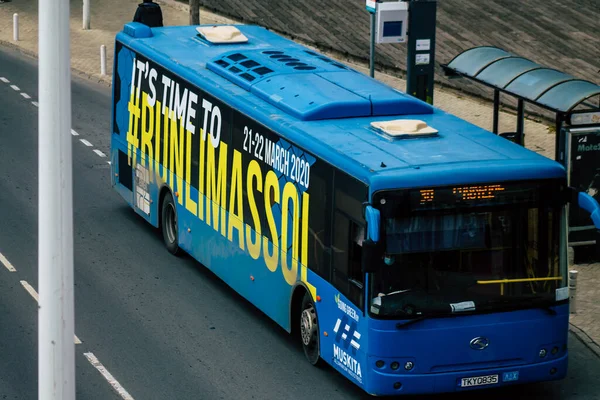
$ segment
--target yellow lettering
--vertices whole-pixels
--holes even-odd
[[[183,178],[184,170],[183,172],[184,140],[184,128],[182,119],[179,120],[179,130],[178,127],[178,122],[174,116],[171,120],[170,129],[170,165],[171,186],[174,191],[179,192],[178,200],[180,205],[183,205],[183,199],[182,195],[183,187]],[[177,180],[177,187],[175,187],[174,173]]]
[[[129,118],[129,128],[127,134],[127,142],[134,146],[135,148],[139,147],[138,128],[138,123],[140,116],[139,99],[134,97],[134,92],[133,91],[130,97],[130,100],[128,104]]]
[[[267,174],[265,180],[265,185],[264,202],[267,219],[271,234],[273,247],[272,254],[269,254],[268,245],[268,237],[263,237],[263,243],[265,263],[270,271],[273,272],[277,269],[278,261],[278,237],[272,209],[272,203],[279,203],[280,197],[280,189],[278,180],[276,175],[271,169]]]
[[[313,301],[317,300],[316,299],[316,290],[315,286],[309,283],[307,277],[308,253],[308,235],[309,231],[308,227],[309,215],[309,194],[305,191],[302,196],[302,228],[301,236],[302,234],[301,247],[301,281],[305,283],[311,294]]]
[[[248,251],[253,259],[257,259],[260,255],[261,241],[260,242],[261,234],[261,225],[253,189],[253,178],[256,178],[256,189],[262,193],[263,180],[260,166],[256,160],[252,160],[248,165],[247,180],[247,189],[248,203],[254,224],[255,236],[255,240],[252,242],[251,234],[252,228],[248,225],[246,225],[246,236]]]
[[[148,102],[148,95],[144,92],[142,95],[142,124],[141,147],[141,151],[147,155],[149,161],[150,175],[153,171],[153,165],[151,161],[153,157],[153,153],[152,140],[154,132],[154,120],[153,107],[150,106]]]
[[[170,120],[167,116],[169,111],[167,106],[164,120],[163,133],[163,158],[162,163],[163,175],[160,177],[168,184],[173,185],[173,182],[169,183],[168,179],[169,175],[168,175],[169,143],[169,138],[170,134],[169,130]]]
[[[298,253],[299,247],[298,243],[299,219],[299,212],[298,208],[299,202],[298,193],[296,188],[292,182],[287,182],[284,187],[282,202],[282,226],[281,249],[281,254],[282,272],[287,283],[292,286],[296,281],[298,270]],[[293,213],[292,220],[292,244],[291,242],[292,251],[291,266],[288,267],[288,259],[287,255],[288,247],[288,237],[289,209],[290,200],[292,203]]]
[[[244,250],[244,239],[243,235],[244,231],[243,226],[244,212],[242,190],[242,170],[241,153],[235,149],[233,153],[232,172],[232,176],[230,193],[228,237],[229,242],[233,240],[233,228],[237,229],[238,233],[239,246],[241,250]],[[235,210],[236,202],[238,211],[236,214]]]
[[[199,174],[198,197],[198,216],[200,220],[204,220],[204,183],[205,177],[204,173],[205,167],[205,140],[202,129],[200,129],[199,139],[200,143],[199,158]],[[207,205],[207,211],[209,208]]]
[[[192,136],[192,132],[186,129],[186,136],[187,136],[185,145],[186,147],[186,175],[185,179],[186,183],[186,192],[185,201],[186,209],[194,215],[197,216],[197,205],[195,201],[191,199],[190,193],[191,191],[191,158]]]
[[[206,223],[211,226],[210,208],[208,204],[212,199],[213,205],[213,220],[212,225],[216,232],[219,230],[219,212],[221,216],[221,234],[225,237],[225,213],[221,211],[221,204],[224,210],[226,206],[226,189],[227,163],[227,143],[220,142],[219,149],[218,173],[215,169],[215,148],[211,145],[207,146],[208,150],[207,155],[206,192],[207,205],[206,210]]]
[[[156,100],[155,109],[156,113],[155,118],[155,133],[154,150],[155,170],[158,175],[163,182],[166,178],[166,174],[163,172],[162,174],[160,173],[165,170],[161,166],[160,161],[160,157],[161,153],[160,144],[161,140],[160,139],[161,115],[162,117],[161,110],[161,102]]]

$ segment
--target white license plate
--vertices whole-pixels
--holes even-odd
[[[461,378],[461,387],[469,387],[489,385],[498,384],[499,380],[497,373],[496,375],[491,375],[475,377]]]

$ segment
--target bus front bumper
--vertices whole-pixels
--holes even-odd
[[[566,375],[568,362],[568,353],[565,353],[562,357],[539,363],[516,366],[443,373],[420,374],[404,373],[386,373],[373,369],[369,371],[371,378],[365,388],[368,393],[378,396],[441,393],[490,389],[511,385],[564,379]]]

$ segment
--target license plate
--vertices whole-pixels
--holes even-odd
[[[496,375],[491,375],[475,377],[462,378],[460,387],[469,387],[489,385],[497,384],[499,381],[497,373]]]

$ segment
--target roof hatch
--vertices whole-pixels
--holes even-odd
[[[399,120],[371,122],[371,126],[388,137],[392,139],[437,136],[439,131],[429,126],[428,126],[426,122],[420,120],[404,119],[397,119]]]
[[[234,43],[246,43],[248,40],[246,36],[237,28],[233,26],[203,26],[196,28],[197,32],[207,41],[211,43],[217,44]]]
[[[355,71],[333,60],[299,46],[282,49],[240,49],[222,54],[208,63],[207,68],[259,97],[285,112],[301,120],[312,120],[393,115],[432,114],[434,110],[432,106]]]

